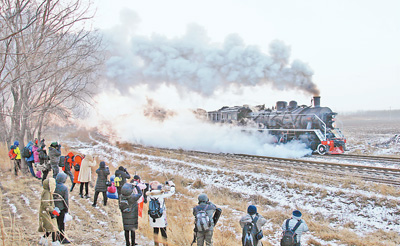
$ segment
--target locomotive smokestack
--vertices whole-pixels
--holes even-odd
[[[314,96],[313,99],[314,107],[320,107],[320,101],[321,97],[319,96]]]

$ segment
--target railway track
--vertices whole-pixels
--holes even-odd
[[[328,155],[321,157],[317,156],[316,159],[322,158],[327,159],[331,159],[343,161],[349,161],[361,163],[365,162],[368,163],[375,164],[377,163],[386,166],[396,165],[400,166],[400,158],[396,157],[375,156],[360,155],[344,154],[342,155]]]
[[[368,156],[348,155],[344,155],[337,158],[338,162],[334,159],[330,161],[318,158],[312,160],[306,159],[296,159],[273,157],[262,156],[242,154],[233,154],[213,153],[190,150],[146,147],[135,145],[135,149],[140,149],[149,154],[153,154],[157,156],[162,155],[168,155],[172,153],[176,155],[181,155],[185,158],[190,158],[195,161],[214,162],[219,160],[226,161],[240,165],[257,165],[273,167],[283,169],[293,168],[305,172],[317,172],[325,175],[338,176],[349,176],[356,177],[369,182],[400,186],[400,168],[384,167],[396,164],[400,166],[400,158],[390,157]],[[341,163],[341,160],[352,161],[356,163]],[[377,161],[383,166],[376,166],[372,164]],[[366,162],[369,162],[369,165],[362,165]],[[331,160],[331,157],[326,158]],[[103,139],[99,141],[105,141]]]

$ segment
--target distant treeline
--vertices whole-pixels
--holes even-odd
[[[365,111],[349,112],[345,112],[339,113],[340,117],[345,118],[359,118],[378,119],[396,120],[400,119],[400,109],[395,109],[397,110],[375,110]]]

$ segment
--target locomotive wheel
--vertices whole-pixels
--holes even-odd
[[[317,148],[317,152],[321,155],[324,155],[325,154],[327,149],[325,145],[321,144],[319,144]]]

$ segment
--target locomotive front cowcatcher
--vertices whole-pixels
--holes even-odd
[[[298,106],[296,101],[289,102],[289,106],[286,101],[278,101],[275,107],[266,109],[263,105],[250,108],[248,105],[231,107],[224,107],[216,111],[207,112],[208,119],[214,122],[238,124],[239,125],[245,125],[249,127],[256,126],[257,131],[262,132],[267,132],[275,137],[275,143],[285,143],[292,140],[298,140],[303,142],[314,151],[322,155],[326,153],[331,154],[342,154],[345,149],[346,140],[340,130],[335,125],[335,116],[338,115],[329,108],[320,106],[320,97],[314,97],[312,106],[306,106],[304,105]]]

